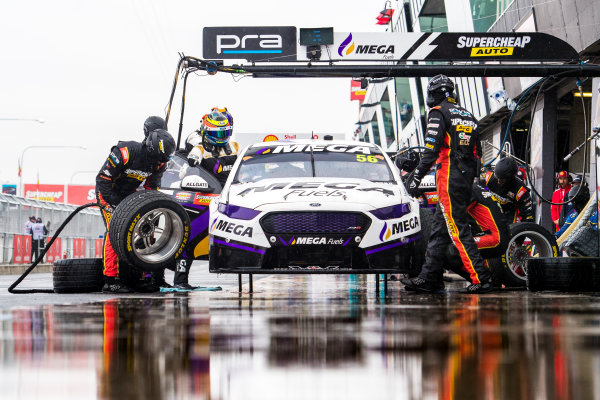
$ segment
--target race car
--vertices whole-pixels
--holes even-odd
[[[397,170],[387,155],[376,145],[363,142],[311,140],[307,141],[286,141],[257,143],[248,147],[240,154],[220,195],[210,203],[209,250],[209,268],[212,273],[418,273],[424,258],[424,253],[430,227],[430,214],[421,212],[418,201],[407,194]]]

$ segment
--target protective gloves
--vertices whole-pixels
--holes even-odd
[[[409,176],[406,181],[406,188],[410,196],[417,198],[420,197],[421,194],[419,190],[419,186],[422,178],[418,176],[413,172]]]

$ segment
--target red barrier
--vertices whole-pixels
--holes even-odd
[[[52,263],[57,260],[60,259],[61,255],[61,238],[57,238],[54,242],[51,247],[46,254],[46,262],[48,263]],[[49,243],[49,238],[48,241]]]
[[[31,262],[31,235],[14,235],[13,250],[13,264],[23,264]]]
[[[102,239],[95,239],[95,253],[94,257],[97,258],[102,258],[103,256],[103,246],[104,240]]]
[[[81,239],[77,238],[79,239],[73,239],[73,258],[84,258],[85,256],[85,239]]]

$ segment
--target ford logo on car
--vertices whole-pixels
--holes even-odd
[[[314,207],[320,207],[321,205],[321,203],[310,203],[309,206]]]

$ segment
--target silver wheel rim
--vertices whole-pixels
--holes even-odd
[[[509,271],[516,277],[526,281],[527,265],[527,259],[534,257],[552,257],[552,246],[545,236],[534,231],[523,231],[510,239],[506,252],[506,260]]]
[[[141,217],[134,227],[132,236],[133,250],[135,255],[144,262],[154,264],[163,262],[174,256],[182,243],[184,232],[182,219],[173,211],[165,208],[159,208],[148,212]]]

